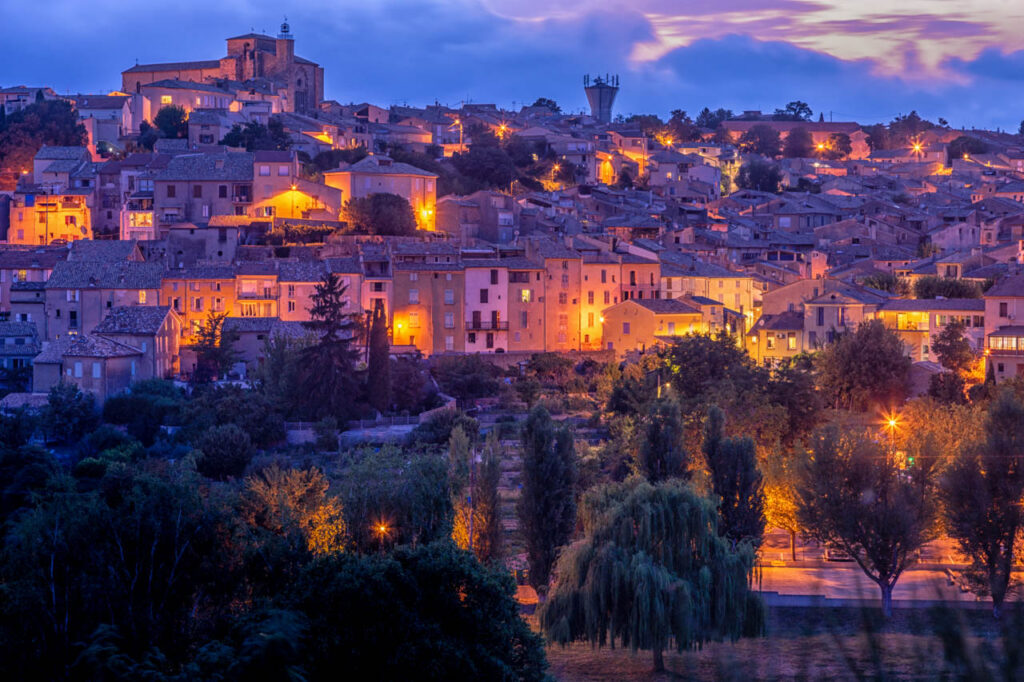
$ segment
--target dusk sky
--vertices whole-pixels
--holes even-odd
[[[51,85],[61,92],[104,92],[120,87],[120,71],[136,63],[218,58],[225,53],[224,38],[254,29],[276,35],[284,11],[293,28],[297,53],[326,67],[326,98],[381,104],[491,102],[507,108],[543,96],[555,98],[565,109],[579,110],[586,104],[580,81],[585,73],[618,73],[622,84],[615,113],[666,113],[678,107],[695,114],[702,106],[770,110],[798,98],[837,120],[882,121],[914,108],[929,118],[945,117],[954,126],[1000,127],[1016,131],[1024,112],[1024,4],[1018,0],[716,0],[634,0],[627,2],[560,0],[369,0],[363,4],[321,0],[290,2],[182,0],[158,6],[114,0],[49,0],[19,5],[5,12],[5,60],[0,67],[0,85]]]

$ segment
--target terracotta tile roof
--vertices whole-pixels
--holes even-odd
[[[136,240],[104,240],[100,241],[94,240],[78,240],[71,243],[67,260],[72,261],[93,261],[112,262],[128,260],[136,251]]]
[[[1024,275],[1011,275],[1001,279],[990,288],[985,294],[985,298],[1004,297],[1024,297]]]
[[[627,302],[635,303],[657,314],[701,314],[701,311],[679,300],[673,299],[631,299]]]
[[[157,181],[249,181],[253,180],[253,154],[248,152],[224,152],[222,153],[200,153],[182,154],[171,159],[166,168],[156,175]]]
[[[161,264],[132,261],[123,261],[111,263],[96,261],[64,261],[56,264],[50,277],[46,284],[46,289],[86,289],[90,288],[109,289],[160,289],[164,268]]]
[[[93,334],[137,334],[142,335],[155,334],[159,332],[170,312],[170,306],[120,306],[111,309],[99,324],[93,330]]]
[[[326,264],[318,261],[302,261],[298,262],[279,262],[278,267],[278,279],[282,282],[319,282],[323,277],[327,270]]]
[[[66,146],[50,146],[44,145],[35,155],[35,160],[77,160],[82,159],[83,155],[88,156],[88,150],[86,147]]]
[[[99,336],[77,335],[69,338],[69,342],[64,348],[63,357],[114,358],[141,355],[142,351],[131,346]]]
[[[201,69],[216,69],[220,67],[220,60],[203,60],[201,61],[181,62],[142,64],[137,64],[121,72],[123,73],[173,71]]]

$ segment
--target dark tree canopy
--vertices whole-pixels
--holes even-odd
[[[904,570],[913,563],[916,552],[934,536],[937,513],[930,471],[923,460],[922,465],[902,473],[886,446],[866,434],[842,433],[833,425],[818,433],[812,441],[812,452],[799,489],[798,516],[807,534],[827,546],[840,549],[850,555],[869,578],[880,587],[885,616],[891,616],[892,590]]]
[[[813,115],[813,111],[807,103],[798,100],[787,103],[785,107],[781,109],[776,109],[772,117],[774,121],[810,121]]]
[[[344,216],[354,229],[370,234],[404,236],[414,235],[417,227],[414,211],[408,200],[396,194],[388,193],[375,193],[365,197],[349,199],[345,204]]]
[[[56,146],[84,146],[87,141],[87,134],[70,103],[64,100],[48,100],[34,103],[6,117],[0,124],[0,190],[13,190],[22,172],[33,168],[33,159],[43,145]]]
[[[705,424],[703,449],[706,464],[711,474],[712,491],[720,499],[719,510],[721,520],[719,531],[733,543],[748,541],[756,548],[761,544],[765,528],[763,484],[757,462],[755,444],[750,437],[724,438],[724,413],[714,405],[708,412]]]
[[[540,97],[530,106],[535,107],[543,107],[548,109],[555,113],[561,113],[561,109],[555,100],[544,97]]]
[[[347,287],[336,273],[327,273],[311,295],[310,321],[305,324],[314,334],[314,341],[302,350],[298,378],[306,414],[315,419],[332,416],[338,419],[348,419],[353,413],[358,396],[358,384],[355,377],[355,365],[359,352],[353,348],[353,313],[348,307]]]
[[[784,157],[791,158],[807,158],[812,156],[815,151],[815,145],[810,131],[805,126],[797,126],[790,130],[785,142],[782,153]]]
[[[664,670],[662,652],[673,646],[678,652],[704,643],[759,632],[761,625],[759,600],[747,590],[747,576],[753,566],[754,550],[747,545],[733,551],[725,538],[719,536],[717,515],[713,504],[679,480],[664,481],[655,486],[642,479],[633,478],[626,482],[593,489],[584,496],[581,506],[584,539],[568,547],[558,562],[558,582],[549,602],[541,607],[540,623],[548,637],[557,642],[587,641],[595,645],[618,645],[652,652],[655,670]]]
[[[638,452],[637,472],[653,484],[669,478],[689,476],[687,454],[684,449],[684,428],[680,405],[671,397],[659,400],[651,405],[643,427],[643,435]]]
[[[371,316],[367,381],[367,392],[370,405],[382,413],[387,411],[391,402],[390,349],[388,338],[388,327],[383,302],[379,298]]]
[[[576,475],[573,436],[565,426],[556,426],[545,408],[538,406],[532,409],[523,425],[522,436],[522,492],[517,504],[517,512],[526,546],[530,583],[542,598],[546,595],[552,570],[559,550],[570,539],[576,518],[575,487]]]
[[[247,151],[266,150],[288,150],[291,145],[291,141],[280,120],[276,118],[271,118],[267,126],[256,122],[250,122],[243,125],[235,124],[220,142],[220,144],[235,147],[244,147]]]
[[[935,276],[925,276],[916,280],[913,285],[914,297],[921,299],[932,299],[940,297],[949,298],[980,298],[982,294],[981,289],[976,282]]]
[[[507,573],[482,567],[470,554],[447,543],[437,543],[417,548],[400,548],[389,556],[359,557],[343,553],[311,565],[289,592],[290,606],[305,617],[309,630],[304,658],[312,680],[336,679],[342,670],[348,679],[417,680],[519,680],[523,682],[544,682],[546,665],[542,642],[519,615],[514,596],[514,585]]]
[[[972,561],[968,574],[973,589],[980,594],[991,596],[994,616],[998,618],[1009,587],[1013,568],[1016,563],[1024,517],[1024,406],[1012,391],[1003,389],[991,407],[986,420],[984,441],[961,454],[946,473],[942,481],[941,493],[949,535],[957,542],[962,553]]]
[[[765,192],[775,193],[779,192],[782,179],[781,171],[775,163],[765,159],[754,157],[740,167],[736,180],[737,185],[742,188]]]
[[[175,105],[169,105],[161,108],[154,117],[154,125],[161,133],[166,138],[183,138],[187,137],[188,131],[188,115],[183,107]]]
[[[780,136],[777,130],[769,125],[761,123],[754,125],[740,137],[739,144],[742,151],[767,157],[773,158],[779,155],[781,146]]]
[[[700,112],[695,120],[695,125],[699,127],[714,130],[716,129],[725,121],[733,118],[733,112],[728,109],[720,108],[713,111],[706,106]]]
[[[942,330],[932,341],[932,349],[944,367],[954,373],[962,374],[971,370],[977,362],[977,357],[972,348],[969,340],[965,335],[966,326],[964,322],[959,320],[952,320]]]
[[[840,334],[833,343],[827,344],[816,359],[819,387],[827,404],[833,407],[863,411],[870,409],[888,408],[901,403],[906,393],[911,359],[905,355],[903,343],[895,332],[885,327],[881,320],[863,321],[855,331]]]

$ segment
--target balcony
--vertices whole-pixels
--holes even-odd
[[[276,300],[279,296],[279,287],[275,285],[276,286],[257,288],[258,289],[248,291],[240,289],[235,293],[238,300]]]
[[[471,320],[466,322],[466,331],[507,331],[509,327],[509,323],[505,321],[479,320]]]

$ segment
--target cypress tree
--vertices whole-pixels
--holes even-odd
[[[663,651],[674,645],[677,651],[698,647],[705,642],[760,632],[764,615],[759,599],[747,589],[747,576],[754,563],[754,548],[745,544],[734,550],[718,532],[719,520],[713,503],[680,480],[668,480],[655,485],[635,477],[623,483],[608,485],[588,491],[580,505],[584,539],[566,549],[558,561],[558,581],[550,600],[540,608],[540,625],[549,638],[560,643],[582,640],[601,646],[610,644],[651,651],[655,670],[664,670]]]
[[[370,333],[370,346],[369,351],[367,384],[369,403],[380,412],[385,412],[390,404],[391,387],[390,382],[390,352],[387,331],[387,322],[382,302],[378,300],[373,311]]]
[[[569,541],[574,526],[576,510],[574,485],[576,476],[573,438],[566,426],[556,427],[544,406],[536,406],[530,412],[522,429],[522,492],[517,504],[517,511],[526,545],[530,582],[542,601],[546,595],[552,570],[559,549]]]
[[[677,401],[670,397],[659,400],[652,405],[646,420],[645,437],[641,442],[638,454],[637,471],[651,482],[656,483],[667,478],[688,476],[687,466],[688,462],[683,446],[684,435],[680,407]]]
[[[719,530],[734,543],[749,539],[755,546],[759,546],[762,540],[765,526],[763,485],[762,476],[758,468],[754,442],[749,437],[739,438],[723,438],[724,414],[717,406],[711,406],[706,421],[703,447],[707,465],[710,471],[713,491],[721,500],[719,509],[722,522]]]

